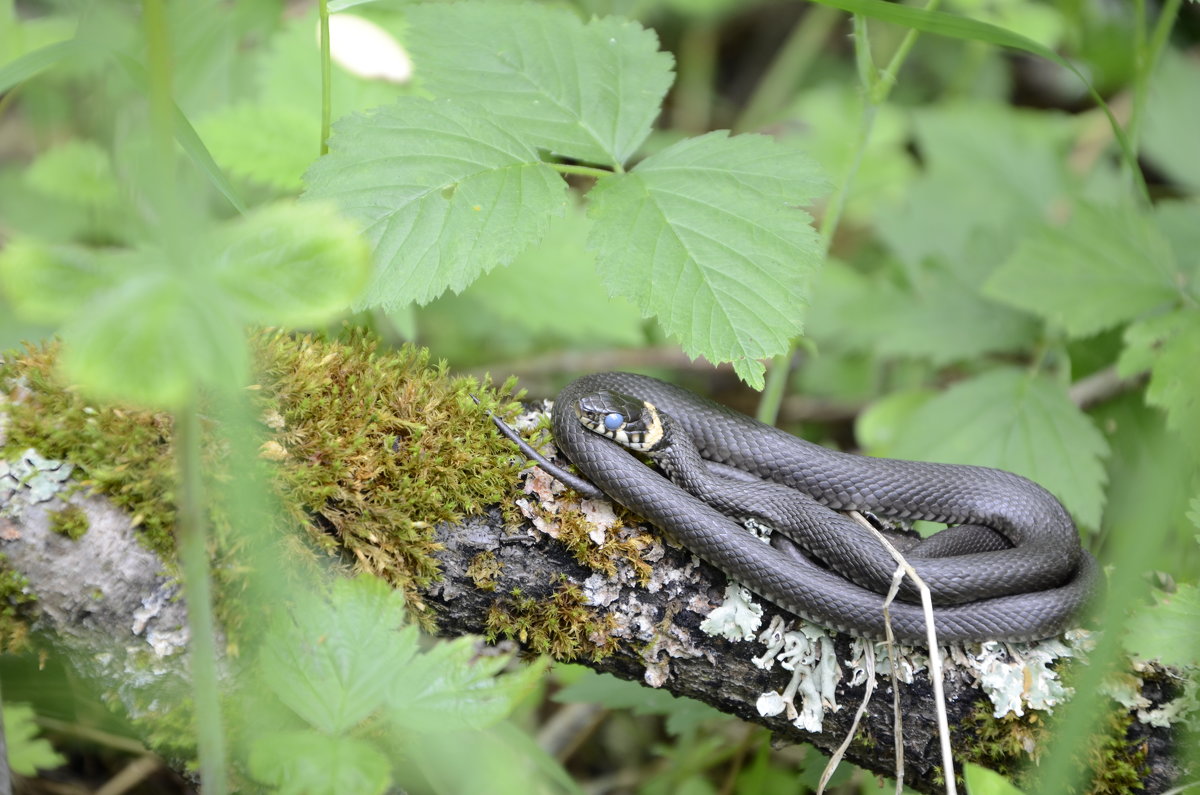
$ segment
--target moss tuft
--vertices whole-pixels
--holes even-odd
[[[5,556],[0,553],[0,654],[19,654],[29,648],[29,625],[22,614],[28,614],[37,599],[29,592],[29,582],[22,574],[8,567]]]
[[[972,717],[977,739],[962,761],[975,762],[998,772],[1011,779],[1018,787],[1027,791],[1036,784],[1036,768],[1029,766],[1030,761],[1036,762],[1046,740],[1053,730],[1052,723],[1035,711],[1021,717],[1010,715],[997,719],[992,716],[989,705],[980,703]],[[1096,795],[1116,795],[1142,789],[1148,750],[1145,743],[1130,743],[1127,733],[1134,720],[1133,713],[1113,701],[1099,724],[1101,729],[1088,738],[1084,759],[1079,760],[1084,769],[1091,771],[1091,780],[1084,789],[1070,791]]]
[[[511,499],[519,465],[507,440],[496,433],[485,411],[513,412],[517,404],[501,405],[497,396],[473,379],[448,377],[445,363],[431,364],[427,351],[407,346],[386,355],[376,355],[377,341],[356,331],[345,342],[332,342],[268,331],[256,339],[262,417],[276,434],[263,456],[276,463],[282,501],[298,525],[308,528],[310,539],[329,551],[340,545],[351,554],[360,569],[378,575],[402,589],[414,616],[426,624],[420,591],[438,578],[436,525]],[[512,391],[509,383],[500,392]]]
[[[534,598],[526,596],[518,589],[512,592],[511,600],[491,606],[486,621],[486,639],[492,643],[500,636],[518,641],[536,653],[549,654],[560,661],[569,661],[585,655],[594,661],[599,661],[616,651],[616,640],[610,636],[617,620],[611,615],[604,615],[588,605],[579,586],[566,582],[565,577],[550,598]]]
[[[611,578],[617,575],[618,561],[624,561],[630,566],[639,583],[644,586],[649,583],[652,573],[652,568],[642,555],[654,542],[654,536],[649,533],[621,533],[623,529],[633,527],[635,519],[627,524],[624,517],[632,517],[621,506],[614,506],[618,512],[618,521],[606,532],[604,541],[598,544],[589,535],[596,530],[596,525],[580,510],[565,507],[566,502],[560,498],[553,512],[537,501],[533,501],[532,508],[546,524],[557,527],[557,538],[567,549],[578,563]]]
[[[169,415],[135,408],[101,405],[85,399],[74,389],[63,385],[56,375],[55,366],[59,345],[53,344],[29,348],[23,353],[6,353],[0,364],[0,389],[7,390],[7,440],[0,453],[9,458],[30,446],[46,457],[69,461],[81,476],[81,485],[104,494],[134,518],[141,542],[165,560],[172,561],[176,470],[171,446],[172,426]]]
[[[50,529],[73,540],[79,540],[88,530],[90,525],[86,513],[78,505],[68,505],[50,514]]]
[[[467,576],[471,577],[476,587],[487,592],[495,592],[497,585],[497,581],[502,572],[503,566],[492,551],[485,551],[480,553],[473,558],[466,571]]]

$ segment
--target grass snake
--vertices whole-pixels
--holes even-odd
[[[1047,490],[1024,478],[999,469],[876,458],[837,452],[805,441],[673,385],[649,377],[621,372],[586,375],[561,390],[551,415],[558,448],[596,488],[667,533],[693,553],[777,605],[824,626],[870,638],[883,638],[882,593],[890,584],[895,564],[874,536],[837,510],[860,510],[898,519],[922,519],[952,525],[904,553],[934,593],[934,618],[940,642],[1041,639],[1065,631],[1101,586],[1097,561],[1081,547],[1071,516]],[[893,632],[900,641],[925,642],[924,618],[911,586],[890,609]],[[762,543],[739,522],[750,517],[787,533],[812,558]],[[604,428],[606,415],[630,415],[645,402],[663,425],[650,432]],[[645,465],[628,448],[658,445],[648,456],[672,477],[665,477]],[[595,432],[584,426],[585,408],[592,412]],[[568,476],[570,484],[593,495],[596,491]],[[635,425],[638,417],[620,416]]]

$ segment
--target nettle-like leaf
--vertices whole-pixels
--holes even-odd
[[[581,208],[572,207],[562,218],[554,218],[544,239],[518,256],[510,266],[496,269],[476,281],[464,294],[464,299],[476,301],[512,328],[523,329],[533,335],[550,335],[582,345],[610,344],[634,346],[645,340],[644,321],[636,307],[623,299],[611,297],[602,289],[597,289],[593,254],[584,245],[592,225]],[[530,307],[554,307],[556,311],[530,311]]]
[[[898,458],[997,467],[1028,477],[1051,491],[1081,523],[1092,528],[1098,526],[1104,499],[1103,487],[1106,477],[1103,460],[1108,454],[1108,443],[1089,418],[1070,401],[1062,385],[1044,376],[1032,376],[1018,369],[999,368],[961,382],[940,395],[920,404],[901,426],[885,450],[874,449],[870,452]]]
[[[327,736],[311,730],[274,732],[255,739],[250,749],[249,766],[251,774],[261,782],[272,785],[276,792],[288,795],[340,795],[345,792],[372,795],[385,792],[392,783],[391,764],[386,756],[366,741],[348,736]]]
[[[240,104],[226,107],[207,116],[199,125],[199,131],[218,163],[229,172],[241,178],[265,184],[286,192],[298,192],[303,188],[302,175],[319,152],[320,120],[315,114],[296,107],[279,105]]]
[[[401,730],[417,733],[478,730],[492,726],[509,714],[516,702],[534,686],[543,671],[539,666],[530,665],[514,673],[500,675],[509,661],[507,657],[478,658],[475,638],[464,637],[438,643],[406,664],[399,675],[392,678],[387,695],[388,713],[393,724]]]
[[[329,318],[347,305],[365,281],[368,254],[355,229],[325,205],[269,205],[243,218],[235,218],[188,243],[189,264],[175,261],[178,256],[149,243],[139,248],[98,250],[17,239],[0,254],[0,283],[20,316],[37,322],[60,322],[64,348],[60,363],[69,378],[95,396],[155,406],[175,407],[190,399],[198,385],[243,384],[249,370],[243,328],[247,323],[315,323]]]
[[[369,250],[353,224],[335,213],[332,207],[318,203],[281,203],[266,206],[227,225],[220,236],[213,272],[214,278],[235,304],[241,316],[252,322],[267,324],[301,325],[321,322],[342,310],[359,294],[368,277]]]
[[[588,195],[594,225],[589,240],[600,271],[611,291],[635,302],[645,315],[655,315],[666,331],[680,340],[689,356],[703,355],[713,361],[732,361],[739,375],[757,389],[763,385],[763,367],[758,359],[782,353],[801,330],[810,282],[823,256],[808,215],[797,207],[818,195],[826,185],[812,161],[800,151],[763,136],[736,136],[715,132],[681,142],[640,162],[631,172],[602,179]]]
[[[1076,207],[1071,219],[1062,227],[1046,225],[1026,238],[1011,258],[993,273],[984,288],[987,295],[1034,313],[1064,328],[1071,336],[1087,336],[1136,318],[1179,297],[1176,263],[1170,245],[1152,221],[1131,208],[1111,208],[1084,204]]]
[[[1124,641],[1126,649],[1138,658],[1146,660],[1157,660],[1164,664],[1182,668],[1200,665],[1200,645],[1195,640],[1195,628],[1200,622],[1200,588],[1194,584],[1180,584],[1174,593],[1156,592],[1153,606],[1139,608],[1137,618],[1128,623],[1128,633]],[[1191,643],[1181,642],[1189,638],[1193,639]]]
[[[635,23],[607,16],[584,23],[571,11],[543,6],[469,2],[450,5],[426,4],[409,11],[412,33],[409,41],[418,73],[427,88],[438,97],[472,101],[481,106],[489,117],[532,147],[579,160],[611,166],[623,165],[647,137],[672,78],[672,56],[658,50],[657,35]]]
[[[506,264],[545,234],[552,216],[561,215],[566,207],[566,184],[551,167],[543,163],[534,149],[487,118],[478,108],[463,108],[458,104],[403,97],[398,103],[338,123],[329,155],[318,161],[307,174],[308,197],[334,199],[347,216],[360,222],[374,250],[376,270],[360,306],[398,307],[413,301],[425,304],[449,288],[458,291],[497,265]]]
[[[1200,312],[1189,307],[1134,323],[1126,331],[1124,339],[1126,346],[1117,363],[1118,374],[1127,377],[1149,370],[1151,374],[1145,397],[1147,403],[1165,410],[1167,417],[1167,425],[1189,444],[1200,447],[1200,370],[1196,365],[1197,353],[1200,349]]]
[[[33,708],[27,704],[13,703],[4,703],[3,708],[3,723],[7,745],[7,762],[13,771],[23,776],[30,777],[38,775],[38,769],[49,770],[59,767],[67,762],[66,758],[59,754],[47,740],[38,737],[39,729]]]
[[[94,142],[83,140],[71,140],[44,152],[31,164],[25,175],[27,182],[33,187],[46,195],[90,207],[108,207],[115,203],[119,195],[119,191],[111,160],[106,150]]]
[[[419,635],[415,626],[404,627],[405,615],[402,596],[378,579],[364,576],[351,580],[337,580],[328,596],[308,593],[271,628],[265,641],[260,661],[266,680],[279,699],[312,726],[329,735],[346,732],[379,708],[393,678],[411,661],[418,650]]]

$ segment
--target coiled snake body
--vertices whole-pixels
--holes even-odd
[[[905,552],[935,595],[934,616],[939,642],[1041,639],[1064,631],[1100,585],[1097,561],[1081,548],[1074,525],[1061,503],[1036,483],[1004,471],[979,467],[881,459],[836,452],[807,442],[675,386],[648,377],[620,372],[588,375],[566,386],[556,399],[552,419],[557,445],[581,473],[604,493],[674,537],[690,551],[777,605],[828,627],[873,639],[884,637],[883,598],[895,565],[880,543],[852,521],[830,509],[869,511],[882,516],[957,524]],[[643,464],[623,446],[581,423],[581,401],[613,395],[647,403],[666,421],[662,429],[678,448],[670,459],[658,459],[674,477],[714,502],[716,508]],[[724,512],[784,528],[826,566],[761,542]],[[889,608],[893,631],[898,640],[924,642],[925,626],[920,606],[898,601]],[[911,588],[901,598],[916,599]]]

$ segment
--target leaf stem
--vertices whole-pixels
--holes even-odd
[[[180,481],[177,534],[178,553],[182,567],[184,596],[187,606],[191,676],[194,690],[201,785],[203,795],[221,795],[227,791],[224,738],[219,705],[212,594],[205,523],[200,447],[200,419],[193,402],[176,412],[174,442]]]
[[[841,17],[841,12],[830,6],[809,6],[807,13],[794,26],[788,38],[775,57],[734,125],[734,132],[744,132],[758,129],[787,102],[817,56],[833,28]]]
[[[1133,107],[1125,129],[1131,150],[1137,152],[1145,107],[1149,93],[1149,86],[1171,29],[1178,14],[1182,0],[1165,0],[1148,42],[1145,33],[1146,29],[1145,6],[1144,0],[1137,2],[1135,26],[1135,58],[1136,70],[1133,89],[1134,96]]]
[[[863,105],[856,134],[854,154],[825,210],[819,230],[823,256],[828,254],[841,219],[849,191],[859,169],[872,135],[879,106],[886,102],[903,62],[908,56],[919,32],[910,29],[884,70],[879,73],[873,63],[865,18],[857,14],[852,17],[856,59],[864,93]],[[798,342],[794,339],[787,353],[775,357],[769,364],[765,387],[760,399],[756,414],[757,420],[769,424],[775,424],[790,374],[791,365]],[[930,0],[925,9],[932,10],[936,8],[941,0]]]
[[[328,143],[331,131],[331,63],[328,0],[318,0],[319,19],[322,99],[320,143],[319,151],[321,155],[327,154],[329,150]]]
[[[596,167],[579,165],[555,163],[551,163],[550,166],[561,174],[572,174],[588,176],[599,178],[611,176],[615,173],[622,173],[623,169],[612,171]]]

